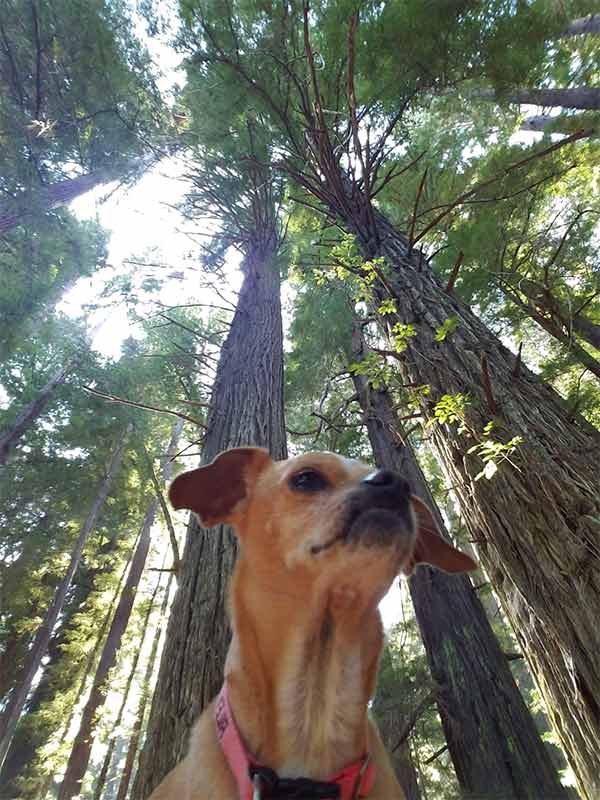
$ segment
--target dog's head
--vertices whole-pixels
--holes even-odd
[[[196,512],[205,527],[227,522],[235,528],[245,552],[255,564],[289,574],[298,569],[315,575],[349,573],[356,576],[363,571],[377,573],[382,584],[389,583],[400,571],[409,575],[417,564],[426,563],[452,573],[469,571],[478,567],[472,559],[442,539],[428,507],[411,492],[409,484],[394,472],[374,469],[360,462],[323,452],[312,453],[276,462],[262,448],[236,448],[220,454],[211,464],[182,474],[175,479],[170,490],[170,499],[176,509],[186,508]]]

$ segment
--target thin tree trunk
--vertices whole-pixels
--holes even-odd
[[[592,87],[576,87],[578,88],[542,89],[516,88],[498,94],[494,89],[480,89],[473,92],[473,97],[492,100],[506,100],[512,103],[540,105],[546,107],[558,107],[585,110],[600,110],[600,88]]]
[[[103,763],[94,788],[93,800],[100,800],[103,792],[111,761],[125,709],[128,701],[129,695],[147,633],[149,620],[154,608],[154,604],[160,585],[160,574],[144,616],[139,639],[139,644],[136,649],[134,658],[130,667],[119,710],[113,725]]]
[[[541,310],[538,304],[533,302],[527,303],[522,300],[518,293],[506,287],[506,285],[501,285],[502,291],[521,309],[554,339],[559,342],[585,367],[600,380],[600,361],[580,345],[573,336],[573,332],[568,327],[571,322],[574,330],[581,326],[576,324],[574,319],[567,321],[550,314],[548,309]]]
[[[588,14],[590,15],[573,20],[561,34],[561,37],[569,37],[577,35],[596,34],[600,33],[600,14]]]
[[[147,507],[139,540],[131,562],[130,570],[118,603],[102,653],[88,700],[83,711],[79,729],[74,742],[65,773],[58,795],[58,800],[68,800],[80,792],[82,781],[86,771],[94,742],[96,716],[99,710],[104,704],[109,688],[107,681],[110,670],[114,667],[124,634],[128,624],[150,546],[152,529],[158,508],[158,499],[153,499]],[[168,481],[172,470],[171,456],[176,452],[177,444],[182,428],[183,420],[179,419],[175,423],[163,467],[163,479]]]
[[[540,313],[551,318],[553,322],[562,328],[565,334],[570,336],[573,330],[581,338],[600,352],[600,325],[593,323],[579,313],[572,314],[560,304],[559,300],[547,289],[541,284],[534,281],[524,279],[519,281],[517,285],[518,291],[527,297],[528,304]]]
[[[141,688],[141,695],[135,722],[131,732],[129,745],[116,796],[116,800],[125,800],[127,795],[140,740],[147,704],[151,694],[151,684],[160,640],[164,626],[162,621],[167,613],[168,604],[173,573],[170,573],[161,609],[161,621],[156,631]]]
[[[600,134],[598,113],[594,112],[581,112],[583,113],[569,115],[563,114],[559,114],[554,116],[548,115],[537,115],[526,118],[520,126],[520,130],[532,132],[552,133],[560,134],[566,136],[574,134],[586,128],[588,137],[596,137]]]
[[[81,609],[94,589],[97,575],[106,571],[107,567],[79,570],[73,584],[73,589],[63,609],[59,625],[48,644],[47,657],[43,674],[26,704],[23,715],[16,730],[0,774],[0,798],[16,796],[20,794],[13,782],[22,775],[26,767],[33,759],[39,748],[43,746],[60,726],[60,720],[51,715],[45,714],[41,720],[38,713],[43,706],[47,707],[62,690],[70,686],[81,668],[81,663],[72,659],[66,659],[63,650],[73,632],[73,618]],[[111,539],[100,551],[105,554],[115,549],[116,539]]]
[[[424,566],[418,568],[408,584],[436,691],[438,709],[459,783],[464,795],[480,797],[525,798],[566,798],[551,759],[540,738],[534,722],[514,680],[508,664],[469,578],[465,576],[452,576]],[[414,493],[421,497],[432,510],[440,531],[449,538],[442,518],[403,431],[387,388],[375,389],[363,375],[353,374],[353,380],[364,417],[377,466],[398,472],[408,479]],[[353,359],[362,361],[368,352],[357,325],[353,335]]]
[[[12,428],[0,435],[0,465],[5,464],[11,451],[22,436],[33,424],[43,411],[52,397],[55,391],[65,380],[74,363],[72,362],[55,372],[33,401],[19,413]]]
[[[562,399],[527,369],[517,366],[515,357],[464,304],[446,292],[420,254],[411,252],[407,240],[376,212],[376,227],[365,225],[355,213],[346,223],[357,235],[364,255],[384,257],[390,269],[381,298],[392,294],[398,310],[392,321],[414,325],[415,335],[408,339],[406,350],[397,358],[403,376],[409,384],[429,387],[429,395],[419,394],[418,401],[425,418],[432,421],[431,434],[443,465],[456,492],[470,537],[477,543],[479,558],[490,578],[515,631],[546,704],[549,716],[576,776],[581,795],[588,800],[595,800],[600,793],[600,625],[600,577],[598,464],[600,460],[600,434],[582,418],[573,416]],[[484,463],[473,449],[489,440],[505,444],[517,435],[523,438],[509,460],[503,460],[492,479],[479,478]],[[437,422],[436,405],[444,396],[467,398],[457,421]],[[457,319],[458,328],[439,342],[435,335],[449,318]],[[483,431],[490,420],[496,424],[490,436]]]
[[[233,532],[224,525],[210,531],[201,530],[194,517],[190,522],[177,591],[173,605],[148,727],[148,733],[132,795],[144,799],[185,753],[190,727],[200,712],[217,692],[222,682],[224,662],[230,636],[225,610],[226,586],[236,557],[236,541]],[[267,244],[259,248],[250,246],[243,264],[244,279],[227,339],[222,348],[208,415],[208,428],[203,448],[202,463],[209,463],[221,450],[242,445],[258,445],[266,447],[274,458],[285,458],[286,446],[283,412],[283,345],[279,279],[275,235],[265,237]]]
[[[74,575],[78,567],[87,541],[94,528],[99,515],[108,495],[113,481],[121,466],[127,435],[130,431],[129,425],[125,436],[121,437],[111,456],[107,472],[101,484],[95,500],[81,529],[73,550],[67,571],[57,588],[53,599],[37,632],[15,689],[0,720],[0,768],[3,763],[34,678],[45,655],[52,632],[64,605],[66,596]]]
[[[76,695],[62,727],[61,734],[54,752],[59,751],[64,743],[71,726],[75,712],[84,693],[88,678],[96,662],[110,622],[114,614],[125,580],[137,542],[137,539],[135,545],[123,567],[119,581],[113,593],[107,613],[103,617],[102,624],[97,634],[93,650],[89,653],[82,671]],[[31,794],[38,800],[45,800],[53,780],[54,773],[50,772],[42,784],[39,790]],[[23,793],[24,798],[29,796]]]
[[[55,183],[51,185],[38,187],[32,200],[30,192],[24,193],[11,204],[0,203],[0,238],[14,228],[24,223],[33,213],[32,207],[48,211],[60,206],[67,204],[79,196],[89,191],[97,186],[115,179],[114,172],[107,170],[97,170],[97,171],[81,175]]]

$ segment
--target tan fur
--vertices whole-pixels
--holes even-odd
[[[285,777],[307,777],[322,781],[369,751],[376,768],[376,781],[369,800],[403,800],[404,796],[367,709],[374,688],[384,633],[377,605],[399,572],[411,569],[417,551],[415,534],[406,531],[389,547],[337,544],[316,555],[311,549],[327,543],[339,534],[348,499],[372,467],[327,453],[310,454],[274,463],[262,449],[246,448],[222,454],[213,464],[186,474],[175,481],[170,494],[175,506],[195,509],[205,523],[227,522],[236,528],[242,548],[231,583],[230,598],[233,636],[225,667],[233,716],[250,754]],[[192,729],[188,754],[151,795],[150,800],[238,800],[237,787],[217,740],[212,703]],[[289,485],[289,477],[308,467],[315,469],[329,481],[327,492],[295,492]],[[231,479],[229,508],[222,509],[214,498],[220,487],[212,483]],[[440,545],[441,555],[418,556],[443,565],[449,545]],[[451,571],[470,568],[468,557]],[[207,510],[202,497],[212,497]],[[421,520],[423,508],[416,508]]]

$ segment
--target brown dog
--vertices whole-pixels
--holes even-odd
[[[151,795],[151,800],[250,800],[257,798],[320,798],[401,800],[404,796],[366,706],[374,691],[383,634],[378,604],[399,572],[410,573],[416,564],[426,562],[453,573],[475,569],[475,562],[440,538],[428,508],[410,493],[409,485],[393,472],[380,470],[328,453],[311,453],[275,463],[262,448],[239,448],[222,453],[210,465],[179,475],[170,488],[172,506],[194,510],[205,527],[227,522],[236,529],[241,546],[230,589],[233,636],[225,667],[225,691],[207,708],[193,728],[188,754]]]

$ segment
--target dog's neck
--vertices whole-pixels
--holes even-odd
[[[234,635],[227,660],[226,671],[233,714],[248,751],[259,763],[269,766],[285,777],[306,777],[323,780],[363,755],[367,749],[367,703],[374,689],[378,660],[383,638],[381,621],[374,598],[367,600],[347,585],[313,584],[304,591],[276,585],[252,575],[244,563],[238,563],[231,591]]]

